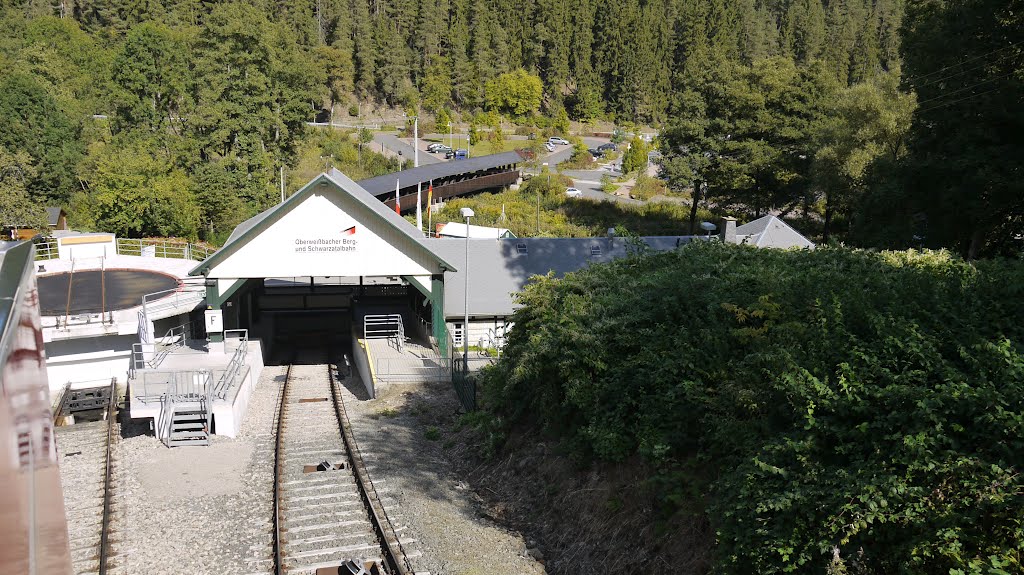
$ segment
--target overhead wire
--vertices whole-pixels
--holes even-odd
[[[983,92],[969,95],[964,97],[925,108],[920,108],[915,112],[919,114],[935,110],[941,108],[988,94],[999,90],[1001,88],[997,87]]]
[[[1013,75],[1015,71],[1010,72],[983,80],[974,84],[969,85],[947,93],[943,93],[937,96],[923,100],[917,103],[919,105],[954,96],[965,91],[973,89],[988,83],[1006,78]]]
[[[1020,41],[1013,42],[1008,45],[977,56],[972,57],[957,63],[946,66],[925,74],[920,75],[913,77],[906,78],[907,81],[914,82],[943,72],[952,68],[955,68],[963,65],[1012,48],[1024,43],[1024,39]]]

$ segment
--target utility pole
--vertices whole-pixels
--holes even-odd
[[[283,203],[285,200],[285,192],[284,169],[283,164],[280,168],[280,184],[281,202]]]

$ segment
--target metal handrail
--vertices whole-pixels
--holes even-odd
[[[247,340],[242,340],[236,349],[227,368],[215,384],[211,393],[212,396],[218,399],[225,399],[228,391],[234,386],[236,378],[244,366],[247,354]]]
[[[129,378],[134,380],[137,370],[157,367],[167,355],[171,354],[175,350],[185,346],[185,324],[170,328],[160,339],[153,343],[145,341],[132,344],[132,355],[129,370]],[[147,360],[146,353],[151,353],[152,357]]]
[[[364,339],[391,339],[395,340],[397,349],[401,352],[403,351],[405,338],[404,323],[401,314],[382,314],[378,315],[364,315],[363,328]]]
[[[140,256],[147,255],[148,248],[152,248],[152,257],[159,257],[175,259],[183,259],[201,261],[207,258],[216,250],[187,242],[179,242],[168,240],[154,239],[146,240],[130,238],[116,238],[116,244],[117,254]]]

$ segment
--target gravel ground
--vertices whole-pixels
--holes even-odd
[[[284,368],[269,366],[264,369],[252,398],[239,435],[235,440],[213,435],[210,446],[190,446],[168,449],[152,435],[140,435],[123,439],[120,444],[127,527],[123,545],[126,551],[128,574],[156,574],[272,573],[272,502],[274,423],[279,387],[284,375]],[[148,423],[133,422],[135,434],[148,428]]]
[[[118,450],[118,468],[124,512],[118,539],[118,572],[129,574],[247,574],[272,572],[272,499],[274,422],[285,367],[265,367],[236,440],[214,436],[210,446],[166,448],[148,432],[148,422],[124,420]],[[346,380],[342,393],[367,466],[416,572],[438,575],[545,574],[544,565],[530,556],[523,538],[489,519],[480,499],[460,480],[442,448],[444,432],[456,418],[457,402],[449,384],[404,385],[392,387],[375,400],[366,400],[361,382]]]
[[[383,502],[417,573],[428,572],[437,575],[544,574],[544,565],[529,555],[523,538],[488,519],[479,499],[455,474],[454,467],[444,453],[442,432],[455,417],[459,405],[450,384],[394,385],[380,393],[377,399],[367,401],[363,385],[356,377],[345,381],[343,395],[356,438],[378,490],[385,485],[386,493],[382,493]]]

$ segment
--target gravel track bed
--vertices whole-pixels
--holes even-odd
[[[249,403],[239,436],[234,439],[211,435],[211,445],[168,448],[148,433],[148,421],[132,421],[129,436],[120,442],[127,527],[123,547],[126,552],[127,573],[140,575],[157,573],[171,575],[272,573],[272,499],[275,414],[285,371],[284,367],[266,366]]]
[[[343,380],[342,393],[357,442],[387,511],[416,572],[429,572],[435,575],[545,574],[544,566],[526,554],[526,545],[522,537],[488,519],[477,498],[455,473],[455,467],[441,448],[444,439],[439,432],[457,417],[458,404],[450,384],[396,385],[381,391],[377,399],[368,400],[358,374]]]
[[[55,428],[58,459],[68,527],[73,570],[76,575],[99,573],[99,552],[103,504],[106,451],[107,421],[97,421]],[[113,470],[112,499],[112,527],[110,533],[110,547],[112,554],[108,559],[108,573],[124,573],[123,558],[117,556],[124,518],[117,515],[123,509],[119,497],[120,490],[118,481],[120,477],[117,461],[117,446],[115,442]]]

